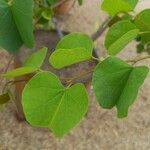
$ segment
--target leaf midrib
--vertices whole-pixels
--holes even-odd
[[[128,82],[129,82],[130,76],[134,68],[131,68],[131,70],[129,70],[129,75],[128,73],[127,81],[126,81],[124,86],[123,87],[123,88],[120,93],[120,95],[117,102],[116,101],[116,105],[117,105],[121,98],[122,94],[124,91],[126,87]]]
[[[133,29],[129,31],[124,34],[119,38],[112,44],[111,45],[108,49],[110,51],[108,52],[114,55],[112,51],[112,48],[116,46],[116,43],[118,43],[118,41],[123,41],[121,40],[125,38],[123,37],[127,37],[125,36],[132,32],[137,31],[139,31],[139,29],[135,29],[137,28]],[[121,51],[119,49],[119,51],[117,53]],[[130,35],[130,37],[131,37],[131,36]]]
[[[60,100],[59,105],[58,105],[52,118],[50,121],[50,125],[48,126],[52,127],[54,121],[57,115],[62,103],[63,103],[64,98],[65,94],[65,90]]]

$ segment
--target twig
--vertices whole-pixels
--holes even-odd
[[[58,25],[57,20],[54,16],[52,19],[52,21],[58,34],[60,39],[64,36],[63,33]]]
[[[127,60],[126,62],[135,64],[136,63],[143,60],[148,59],[150,58],[150,55],[149,55],[147,56],[146,56],[138,58]]]
[[[98,29],[92,36],[93,41],[97,40],[103,33],[107,28],[110,21],[111,21],[113,17],[107,17],[109,18],[105,18],[107,19],[102,23]]]
[[[84,73],[82,73],[78,75],[72,77],[66,78],[60,78],[60,80],[65,80],[69,82],[71,82],[82,77],[87,75],[95,71],[94,70],[93,68],[92,70],[90,70]]]
[[[6,73],[8,70],[12,61],[14,57],[12,54],[10,57],[10,59],[7,64],[5,69],[4,69],[3,73]],[[0,86],[1,85],[4,79],[3,77],[0,82]]]

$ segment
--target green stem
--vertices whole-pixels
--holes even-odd
[[[92,55],[92,59],[98,61],[100,61],[99,58],[97,58],[93,56]]]
[[[150,33],[150,31],[147,31],[143,32],[139,32],[139,34],[146,34]]]

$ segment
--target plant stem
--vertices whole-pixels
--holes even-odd
[[[58,34],[60,39],[64,36],[63,33],[58,25],[57,20],[54,16],[52,19],[52,21]]]
[[[82,73],[78,75],[72,77],[66,78],[60,78],[61,80],[65,80],[69,82],[71,82],[82,77],[87,75],[95,71],[94,70],[93,68],[92,70],[90,70],[84,73]]]
[[[109,18],[105,18],[107,19],[103,22],[95,33],[93,33],[92,37],[93,41],[97,40],[103,33],[107,28],[109,23],[112,19],[114,17],[107,17]]]
[[[139,34],[146,34],[150,33],[150,31],[147,31],[143,32],[139,32]]]
[[[3,73],[6,73],[8,70],[12,61],[14,57],[12,54],[10,57],[10,59],[7,64],[5,69],[4,69]],[[0,81],[0,84],[2,84],[4,78],[3,77]]]
[[[143,60],[148,59],[150,58],[150,55],[146,56],[144,56],[142,57],[129,60],[127,60],[127,62],[135,64],[136,63]]]
[[[97,58],[93,56],[92,55],[92,59],[98,61],[99,62],[100,61],[99,58]]]

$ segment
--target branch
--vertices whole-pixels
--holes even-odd
[[[97,40],[103,33],[107,28],[110,21],[111,21],[113,17],[107,17],[109,18],[105,18],[107,19],[102,23],[98,29],[92,36],[93,41]]]
[[[52,19],[52,21],[58,34],[60,39],[64,36],[64,35],[59,26],[58,25],[57,20],[54,16]]]
[[[146,56],[145,56],[138,58],[131,59],[126,61],[126,62],[135,64],[136,63],[143,60],[148,59],[150,58],[150,55]]]
[[[70,83],[71,82],[77,79],[81,79],[80,78],[89,74],[95,71],[93,70],[95,69],[92,69],[84,73],[82,73],[78,75],[72,77],[66,78],[60,78],[60,80],[64,80]]]

